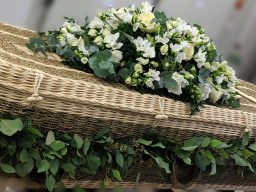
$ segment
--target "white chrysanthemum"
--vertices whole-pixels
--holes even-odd
[[[174,72],[172,76],[172,80],[173,79],[177,82],[177,86],[175,88],[169,89],[168,88],[168,92],[178,95],[181,95],[182,93],[182,88],[184,88],[188,85],[189,85],[188,81],[184,78],[184,76],[176,72]]]
[[[100,18],[96,17],[94,17],[93,21],[92,19],[88,26],[90,28],[102,29],[104,27],[104,23]]]
[[[113,50],[112,52],[111,50],[112,56],[111,57],[111,61],[118,63],[119,62],[123,59],[123,53],[121,51],[117,50]]]
[[[197,63],[198,68],[201,68],[204,64],[206,61],[206,56],[207,52],[204,52],[200,49],[197,54],[194,55],[194,58]]]

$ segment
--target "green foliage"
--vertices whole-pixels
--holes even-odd
[[[160,169],[168,174],[172,171],[172,165],[177,162],[186,164],[188,166],[195,166],[202,172],[210,170],[208,174],[212,175],[216,174],[218,167],[225,165],[232,165],[253,171],[256,164],[256,142],[251,142],[248,133],[244,134],[242,139],[225,142],[218,139],[207,137],[195,137],[182,141],[174,141],[160,136],[156,130],[149,131],[139,138],[129,143],[123,143],[111,137],[107,128],[101,130],[93,137],[82,137],[76,134],[64,134],[59,132],[55,132],[42,133],[35,128],[31,129],[32,125],[25,123],[18,123],[16,119],[8,121],[5,118],[4,122],[8,122],[8,125],[16,127],[19,125],[23,128],[12,136],[7,132],[2,133],[0,139],[0,150],[9,152],[3,155],[6,157],[0,162],[0,170],[8,174],[13,174],[24,177],[32,173],[44,178],[45,185],[49,191],[53,191],[58,180],[63,173],[68,174],[71,178],[75,178],[77,171],[81,171],[91,174],[95,174],[96,172],[106,170],[106,180],[110,180],[123,181],[130,168],[134,163],[141,162],[147,164],[151,162],[155,163]],[[12,127],[9,127],[12,134],[13,132]]]
[[[12,136],[19,131],[21,131],[23,128],[23,124],[21,120],[22,119],[16,118],[18,119],[12,120],[2,119],[0,122],[0,133],[1,131],[4,135],[11,136]]]

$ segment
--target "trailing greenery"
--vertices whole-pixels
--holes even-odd
[[[235,97],[237,93],[235,88],[237,83],[235,72],[217,52],[214,42],[206,35],[203,28],[198,25],[191,25],[185,21],[179,18],[171,18],[166,16],[164,12],[159,12],[154,10],[152,5],[147,2],[144,2],[137,7],[133,5],[129,7],[124,7],[117,9],[112,8],[104,12],[100,13],[89,22],[81,26],[76,23],[74,19],[66,18],[64,24],[60,29],[41,34],[41,37],[31,38],[27,47],[35,52],[41,52],[45,54],[48,52],[53,52],[61,56],[64,60],[65,64],[76,69],[95,74],[98,77],[111,81],[123,83],[130,87],[142,92],[151,92],[159,94],[163,94],[172,98],[177,99],[191,103],[191,109],[192,113],[198,111],[200,106],[206,103],[211,104],[225,105],[232,107],[239,107],[239,100]]]
[[[106,175],[104,182],[106,186],[112,181],[122,181],[126,176],[132,165],[140,163],[148,165],[154,163],[163,171],[169,175],[172,171],[172,165],[176,163],[180,163],[196,167],[202,172],[210,170],[210,174],[213,175],[217,172],[217,168],[230,164],[250,170],[254,172],[256,168],[256,142],[249,142],[249,132],[244,133],[243,138],[227,142],[222,141],[214,138],[204,137],[193,137],[187,140],[183,141],[172,140],[168,138],[160,137],[157,131],[153,130],[146,133],[140,138],[127,142],[123,139],[116,139],[110,136],[109,129],[101,129],[95,136],[89,137],[82,137],[77,134],[70,134],[54,131],[43,132],[33,127],[29,118],[20,119],[9,115],[2,115],[0,122],[0,130],[1,134],[0,141],[0,168],[2,172],[9,174],[14,174],[20,177],[31,175],[35,177],[41,178],[48,190],[52,191],[63,174],[67,174],[71,179],[75,179],[75,176],[78,171],[94,175],[98,171],[105,171]]]

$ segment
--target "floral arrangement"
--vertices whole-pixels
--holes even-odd
[[[63,58],[69,66],[92,73],[101,78],[118,82],[122,82],[141,91],[160,93],[189,102],[193,105],[192,112],[197,111],[199,106],[205,103],[218,103],[234,107],[238,106],[239,102],[236,98],[236,89],[237,79],[235,75],[235,71],[230,67],[227,64],[217,52],[215,45],[209,37],[205,35],[203,28],[197,25],[192,26],[180,18],[169,18],[162,12],[154,11],[154,7],[146,1],[137,7],[133,5],[117,9],[111,8],[104,12],[100,13],[89,22],[83,26],[78,25],[73,19],[66,18],[62,27],[58,30],[46,33],[47,40],[38,38],[32,38],[27,46],[36,52],[40,51],[45,52],[50,51],[55,52]]]

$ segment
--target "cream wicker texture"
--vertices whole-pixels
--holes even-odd
[[[200,113],[190,116],[190,108],[189,104],[156,95],[143,94],[130,90],[123,85],[110,83],[100,79],[92,75],[66,67],[61,63],[61,59],[56,54],[50,54],[46,57],[40,54],[36,55],[26,48],[26,44],[29,38],[37,35],[35,32],[15,27],[5,24],[0,24],[0,112],[13,112],[20,115],[30,114],[35,125],[44,129],[52,129],[69,132],[71,131],[86,135],[91,135],[103,127],[109,126],[113,135],[119,137],[126,135],[128,137],[138,137],[147,130],[151,130],[155,125],[161,135],[181,139],[187,138],[192,135],[211,135],[225,139],[236,138],[241,136],[246,127],[252,129],[251,137],[255,136],[256,116],[256,104],[248,100],[241,98],[241,108],[237,110],[212,106],[206,106],[202,108]],[[256,86],[241,80],[239,90],[251,96],[256,96]],[[218,184],[209,182],[209,188],[215,187],[219,189],[243,189],[247,190],[252,189],[255,185],[242,187],[238,185]],[[26,99],[30,97],[35,93],[34,87],[38,80],[35,75],[41,74],[41,83],[38,87],[38,96],[42,97],[42,100],[31,102]],[[163,182],[152,183],[152,178],[140,185],[146,186],[145,184],[159,188],[169,188],[174,186],[169,183],[161,183]],[[100,182],[87,180],[85,181],[79,181],[82,187],[90,187],[95,188],[99,187]],[[164,101],[163,112],[169,119],[156,120],[155,116],[161,113],[159,103]],[[126,182],[117,184],[125,187],[134,186],[133,179]],[[74,187],[74,182],[64,180],[67,187]],[[199,182],[190,187],[195,188],[201,185]]]

